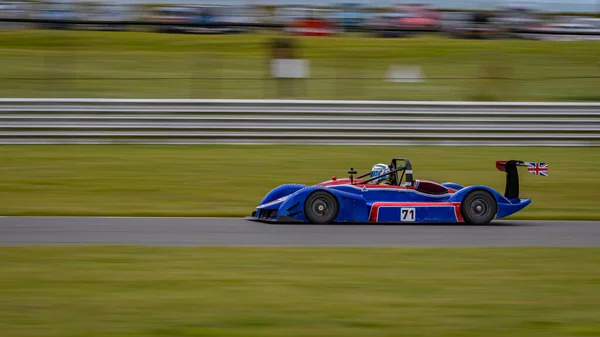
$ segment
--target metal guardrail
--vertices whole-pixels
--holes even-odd
[[[131,99],[0,99],[0,144],[102,144],[121,143],[157,144],[304,144],[406,145],[411,144],[434,145],[581,146],[600,146],[600,103],[509,103],[441,102],[337,101],[287,100],[188,100],[166,99],[159,100]]]

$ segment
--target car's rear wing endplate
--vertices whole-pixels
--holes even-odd
[[[506,187],[504,196],[509,199],[519,198],[519,180],[517,166],[524,166],[528,168],[528,172],[537,175],[548,176],[548,166],[546,163],[532,162],[526,162],[519,160],[510,160],[506,161],[496,161],[496,168],[502,172],[506,172]]]

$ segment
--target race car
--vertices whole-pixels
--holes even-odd
[[[267,193],[247,220],[270,222],[290,222],[315,224],[362,223],[463,223],[473,225],[486,225],[495,219],[504,218],[521,210],[531,203],[531,199],[519,198],[519,182],[518,167],[527,167],[529,172],[541,176],[548,176],[548,165],[544,163],[523,162],[519,160],[497,161],[495,166],[498,170],[506,173],[506,187],[503,194],[485,185],[464,186],[454,183],[438,183],[426,180],[414,179],[412,166],[408,158],[393,158],[388,170],[383,174],[372,176],[370,171],[355,178],[358,173],[352,168],[348,171],[349,178],[338,179],[334,177],[330,180],[310,186],[302,184],[286,184],[278,186]],[[374,183],[384,176],[388,178],[389,184],[383,185]]]

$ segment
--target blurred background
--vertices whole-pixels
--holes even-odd
[[[600,81],[600,0],[510,2],[497,0],[415,1],[309,1],[241,0],[219,1],[188,0],[134,1],[100,0],[93,1],[0,1],[0,83],[0,95],[6,97],[222,98],[283,98],[405,100],[598,101]],[[552,41],[566,41],[559,49]]]
[[[104,336],[394,336],[600,336],[599,248],[565,248],[600,242],[598,195],[600,179],[600,0],[435,0],[419,1],[381,0],[194,0],[0,1],[0,244],[83,244],[69,247],[0,247],[0,332],[6,337]],[[509,248],[281,248],[274,245],[303,237],[315,244],[338,242],[365,243],[359,226],[324,229],[298,226],[252,226],[240,219],[176,219],[167,217],[241,217],[250,215],[264,195],[279,184],[312,184],[344,176],[350,167],[364,173],[377,163],[387,163],[394,157],[410,157],[417,179],[505,188],[505,175],[495,169],[495,161],[514,159],[548,163],[549,177],[520,174],[521,194],[534,202],[503,225],[476,228],[467,226],[386,226],[372,229],[389,243],[428,241],[428,246],[463,243],[474,246],[516,244]],[[239,244],[253,245],[271,239],[273,247],[90,247],[83,242],[182,245],[211,240],[218,246],[226,235]],[[282,98],[333,100],[372,100],[377,102],[320,102],[236,100]],[[561,243],[557,248],[516,248],[550,242]],[[115,219],[128,216],[161,217],[141,220]],[[220,100],[171,101],[163,99],[224,99]],[[534,223],[512,222],[530,218]],[[10,216],[36,216],[29,220]],[[70,216],[52,220],[45,216]]]

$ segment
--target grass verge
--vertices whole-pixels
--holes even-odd
[[[589,41],[531,41],[503,40],[489,41],[447,39],[433,36],[404,39],[363,38],[350,36],[337,38],[297,38],[298,56],[310,59],[310,79],[298,84],[294,97],[316,99],[436,100],[578,101],[600,101],[597,89],[600,85],[600,68],[597,63],[600,52],[600,43]],[[0,31],[0,73],[0,96],[11,97],[234,98],[277,98],[276,84],[269,80],[268,47],[272,34],[215,36],[120,32],[61,31],[26,30],[22,31]],[[389,82],[385,80],[392,65],[413,67],[420,66],[426,81],[405,83]],[[393,76],[410,76],[407,71]]]
[[[597,192],[600,188],[599,169],[600,152],[593,148],[468,147],[368,146],[234,146],[200,145],[196,146],[80,145],[0,145],[0,215],[57,215],[240,216],[249,215],[260,200],[270,189],[285,183],[313,184],[329,179],[334,175],[345,177],[350,166],[364,172],[379,162],[388,163],[392,157],[408,157],[414,165],[415,178],[444,182],[450,181],[466,185],[481,184],[487,185],[503,193],[505,185],[505,175],[495,169],[495,160],[515,159],[549,162],[549,177],[533,176],[521,170],[521,196],[533,198],[532,204],[511,219],[600,219],[600,210],[597,206]]]
[[[86,336],[181,336],[383,336],[398,335],[421,336],[597,336],[600,332],[600,287],[600,251],[595,248],[520,248],[448,249],[364,248],[331,249],[325,248],[246,248],[13,247],[0,249],[0,329],[5,337]]]

